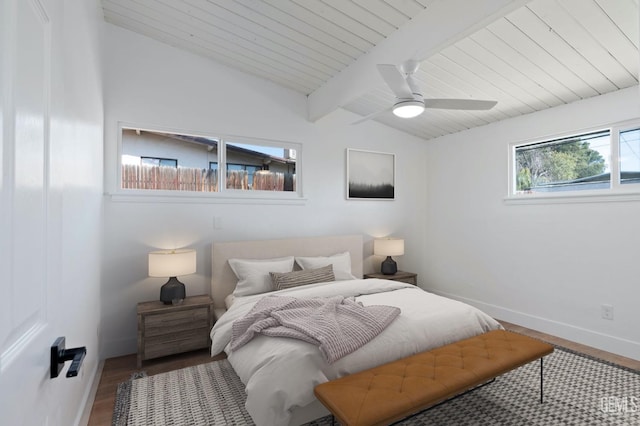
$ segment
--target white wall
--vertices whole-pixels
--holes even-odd
[[[640,98],[636,87],[444,137],[428,142],[428,196],[425,267],[422,273],[427,288],[477,305],[496,317],[640,360],[640,308],[640,290],[638,270],[638,244],[640,240],[640,201],[560,204],[508,205],[503,200],[507,193],[508,149],[509,143],[571,132],[598,125],[640,118]],[[614,321],[601,319],[601,303],[614,305]]]
[[[105,51],[105,177],[113,186],[116,166],[117,122],[139,123],[144,126],[161,126],[189,132],[219,133],[303,143],[302,173],[305,203],[287,205],[275,202],[269,204],[164,202],[139,202],[117,201],[106,195],[105,210],[102,301],[101,356],[108,357],[136,352],[136,303],[158,299],[160,287],[165,280],[147,278],[147,253],[153,249],[189,246],[198,250],[197,274],[184,277],[188,295],[208,293],[210,274],[210,243],[215,240],[259,239],[336,234],[363,234],[367,242],[365,249],[372,253],[372,236],[392,235],[406,238],[406,255],[397,258],[400,269],[415,270],[420,266],[425,224],[425,141],[407,135],[373,122],[352,126],[354,115],[340,111],[315,124],[306,121],[306,98],[294,92],[119,28],[107,24]],[[345,148],[356,148],[395,153],[397,167],[395,201],[354,201],[345,199]],[[368,272],[383,259],[368,259]],[[220,217],[221,229],[214,229],[214,217]]]

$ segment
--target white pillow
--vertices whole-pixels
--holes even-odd
[[[317,269],[328,265],[332,265],[335,278],[335,280],[345,280],[358,279],[351,274],[351,261],[349,252],[345,252],[326,257],[295,257],[295,260],[302,269]]]
[[[294,256],[271,259],[229,259],[228,261],[233,271],[238,279],[233,295],[236,297],[245,296],[268,292],[273,290],[270,272],[290,272],[293,270]]]
[[[225,299],[224,301],[226,309],[228,310],[232,305],[235,301],[235,297],[233,294],[229,294]]]

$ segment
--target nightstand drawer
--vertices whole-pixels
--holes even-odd
[[[365,274],[364,277],[365,279],[369,278],[373,278],[390,280],[408,283],[409,284],[417,285],[417,274],[409,272],[401,271],[397,271],[397,273],[392,275],[385,275],[381,273],[375,273]]]
[[[147,315],[144,319],[144,324],[145,334],[147,337],[159,335],[165,335],[168,333],[191,330],[195,328],[207,327],[209,323],[209,309],[205,308],[197,308],[191,310],[166,313],[155,315]]]
[[[192,330],[172,333],[146,338],[143,358],[146,359],[159,357],[208,347],[209,343],[208,332],[208,328],[190,329]]]
[[[140,369],[143,360],[181,353],[209,347],[211,342],[209,335],[214,322],[213,315],[213,302],[208,295],[186,297],[180,305],[167,305],[159,301],[140,302],[137,307],[138,325],[138,346],[137,365]]]

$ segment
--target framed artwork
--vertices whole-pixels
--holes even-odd
[[[347,199],[391,200],[395,199],[395,154],[386,153],[353,149],[347,149]]]

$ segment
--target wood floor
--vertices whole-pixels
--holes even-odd
[[[97,390],[88,425],[95,426],[110,425],[115,401],[117,385],[129,379],[133,373],[144,370],[148,375],[152,375],[186,367],[200,364],[223,358],[224,355],[211,358],[207,350],[202,350],[185,354],[145,361],[142,369],[136,369],[136,355],[134,354],[105,360],[103,370]],[[603,351],[513,324],[502,321],[501,322],[506,329],[540,339],[550,343],[583,353],[633,369],[640,370],[640,360],[634,360]]]

